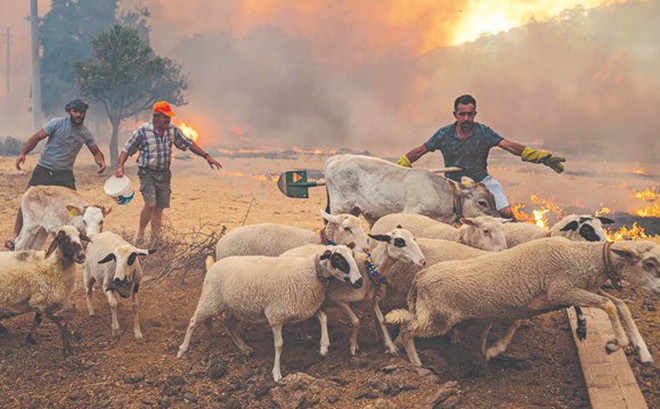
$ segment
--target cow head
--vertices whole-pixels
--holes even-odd
[[[458,203],[462,207],[461,211],[462,215],[467,217],[488,216],[499,216],[496,206],[494,197],[488,188],[482,183],[474,183],[471,178],[463,177],[461,182],[456,182],[450,179],[447,179],[454,194],[454,196],[459,198]]]
[[[66,208],[71,218],[71,225],[75,226],[82,233],[92,238],[96,234],[102,232],[103,228],[104,217],[111,212],[111,208],[106,209],[104,206],[90,205],[81,208],[71,205],[67,205]]]

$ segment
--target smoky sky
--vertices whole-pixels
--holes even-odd
[[[141,4],[151,9],[151,40],[156,52],[180,62],[192,85],[187,93],[188,105],[177,108],[177,119],[198,128],[206,144],[239,145],[280,148],[303,147],[367,149],[379,155],[398,155],[426,141],[437,128],[452,122],[453,99],[468,92],[478,100],[477,120],[487,124],[504,137],[537,147],[544,147],[572,156],[634,160],[654,160],[659,150],[657,108],[660,102],[659,66],[660,6],[655,2],[629,1],[587,9],[570,9],[555,17],[542,16],[512,30],[456,46],[452,45],[460,17],[479,2],[431,1],[374,1],[351,2],[318,0],[309,2],[236,0],[181,2],[158,0],[125,0],[122,7]],[[3,121],[16,116],[4,106]],[[22,90],[21,98],[30,91]]]

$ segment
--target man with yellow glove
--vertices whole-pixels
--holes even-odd
[[[462,176],[468,176],[476,182],[480,182],[487,186],[493,195],[499,212],[503,217],[514,218],[510,205],[499,182],[491,177],[487,171],[487,161],[489,152],[492,147],[497,146],[521,158],[524,162],[539,163],[544,164],[558,173],[563,172],[565,159],[544,150],[537,150],[506,139],[502,137],[486,125],[474,121],[476,114],[476,100],[470,95],[462,95],[455,100],[453,112],[456,122],[439,129],[428,141],[404,155],[396,163],[401,166],[412,167],[412,164],[425,154],[439,149],[443,155],[445,166],[455,166],[461,168],[461,171],[447,173],[446,177],[459,182]]]

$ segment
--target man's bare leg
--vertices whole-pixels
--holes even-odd
[[[134,240],[136,245],[141,246],[144,239],[144,233],[147,226],[153,219],[154,210],[156,209],[156,205],[150,205],[145,203],[145,204],[140,214],[139,229]]]
[[[5,242],[5,248],[13,251],[15,246],[15,240],[19,235],[22,229],[23,225],[23,219],[21,207],[19,206],[16,216],[15,220],[14,229],[14,235],[12,239]]]
[[[155,207],[152,214],[151,219],[151,234],[150,245],[153,246],[155,245],[161,234],[161,224],[162,220],[163,208]]]

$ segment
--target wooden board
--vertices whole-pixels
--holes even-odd
[[[577,348],[583,374],[591,403],[592,409],[614,409],[623,408],[634,409],[649,408],[639,387],[623,349],[607,355],[605,349],[605,341],[613,337],[613,331],[609,319],[604,311],[592,308],[582,308],[587,320],[587,339],[580,342],[575,334],[576,320],[574,309],[570,308],[567,313],[572,330],[573,338]]]

